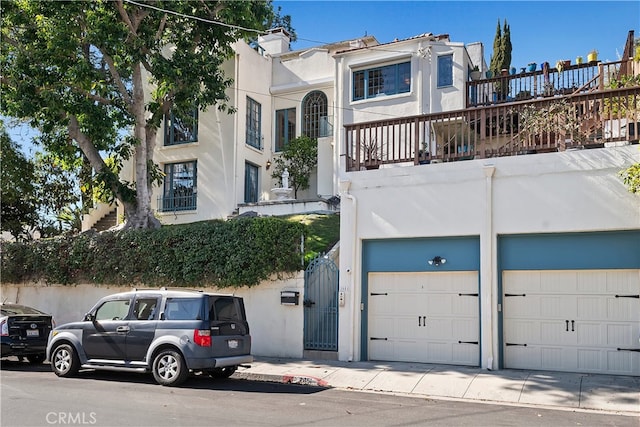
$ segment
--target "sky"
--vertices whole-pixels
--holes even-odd
[[[427,1],[383,1],[369,0],[329,1],[281,0],[273,2],[276,8],[280,5],[282,15],[291,15],[293,27],[299,40],[292,44],[292,49],[297,50],[321,44],[353,39],[366,35],[374,36],[381,44],[426,33],[449,34],[451,42],[465,43],[483,42],[485,51],[485,62],[490,62],[498,20],[503,26],[505,19],[510,27],[512,47],[512,65],[519,70],[530,62],[555,64],[559,60],[570,59],[573,64],[577,56],[581,56],[586,60],[587,54],[594,49],[599,52],[598,59],[604,62],[620,60],[629,30],[635,30],[635,38],[640,38],[640,1]]]
[[[640,1],[552,1],[454,1],[417,0],[413,1],[376,0],[324,1],[302,0],[275,0],[274,7],[281,7],[282,15],[290,15],[298,40],[290,46],[295,50],[356,38],[366,35],[374,36],[381,44],[426,33],[449,34],[451,42],[466,43],[483,42],[485,51],[485,61],[489,64],[498,21],[503,25],[506,20],[510,28],[512,47],[512,66],[519,69],[531,62],[555,64],[559,60],[570,59],[573,64],[577,55],[585,59],[592,49],[598,50],[598,59],[604,62],[617,61],[622,54],[629,30],[634,30],[636,39],[640,37]],[[11,138],[32,153],[33,148],[28,144],[35,133],[26,126],[10,130]]]

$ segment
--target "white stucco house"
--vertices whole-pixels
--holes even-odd
[[[325,319],[311,321],[297,315],[295,331],[337,325],[331,355],[341,360],[385,360],[479,366],[490,369],[513,368],[633,375],[640,375],[640,198],[628,192],[617,173],[640,160],[638,141],[639,108],[629,108],[623,118],[604,117],[602,87],[588,86],[606,71],[602,64],[575,65],[575,73],[598,72],[572,95],[576,110],[597,125],[624,128],[609,139],[598,128],[552,129],[526,139],[515,135],[523,130],[521,109],[526,103],[542,106],[557,100],[551,92],[536,91],[543,86],[562,96],[562,80],[572,71],[534,72],[471,83],[470,72],[474,64],[485,70],[483,45],[451,42],[448,36],[427,34],[383,44],[369,37],[290,52],[287,32],[277,29],[260,38],[258,48],[238,42],[234,59],[224,69],[235,81],[228,94],[238,113],[231,115],[212,109],[200,113],[195,129],[168,121],[154,156],[167,175],[164,186],[155,190],[158,217],[166,224],[187,223],[272,207],[272,212],[286,213],[293,204],[274,201],[269,165],[289,138],[303,134],[318,138],[318,164],[311,188],[297,198],[320,210],[325,199],[340,197],[341,232],[338,282]],[[522,101],[511,94],[517,83],[532,97]],[[606,96],[640,96],[640,86]],[[315,303],[302,296],[301,311]]]

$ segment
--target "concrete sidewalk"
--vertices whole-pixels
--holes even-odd
[[[239,368],[232,378],[297,384],[373,392],[381,392],[422,397],[463,400],[521,405],[535,405],[556,408],[605,411],[640,417],[640,377],[599,375],[540,371],[514,370],[489,371],[479,368],[396,362],[363,362],[309,361],[297,359],[257,358],[249,368]]]

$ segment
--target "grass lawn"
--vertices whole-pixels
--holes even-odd
[[[319,254],[328,252],[340,239],[340,217],[338,213],[333,214],[298,214],[285,217],[291,221],[300,222],[307,225],[309,229],[309,235],[306,237],[304,245],[304,255],[305,263],[309,262]]]

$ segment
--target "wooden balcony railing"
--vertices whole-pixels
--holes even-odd
[[[608,67],[600,65],[600,73],[594,75],[582,86],[591,90],[565,91],[556,91],[552,94],[524,100],[513,100],[448,112],[345,125],[345,149],[346,171],[353,171],[378,168],[382,165],[399,164],[409,165],[558,151],[571,149],[604,147],[606,143],[623,142],[638,143],[640,131],[640,83],[630,87],[606,89],[615,77],[601,72]],[[589,82],[602,80],[591,88]]]

